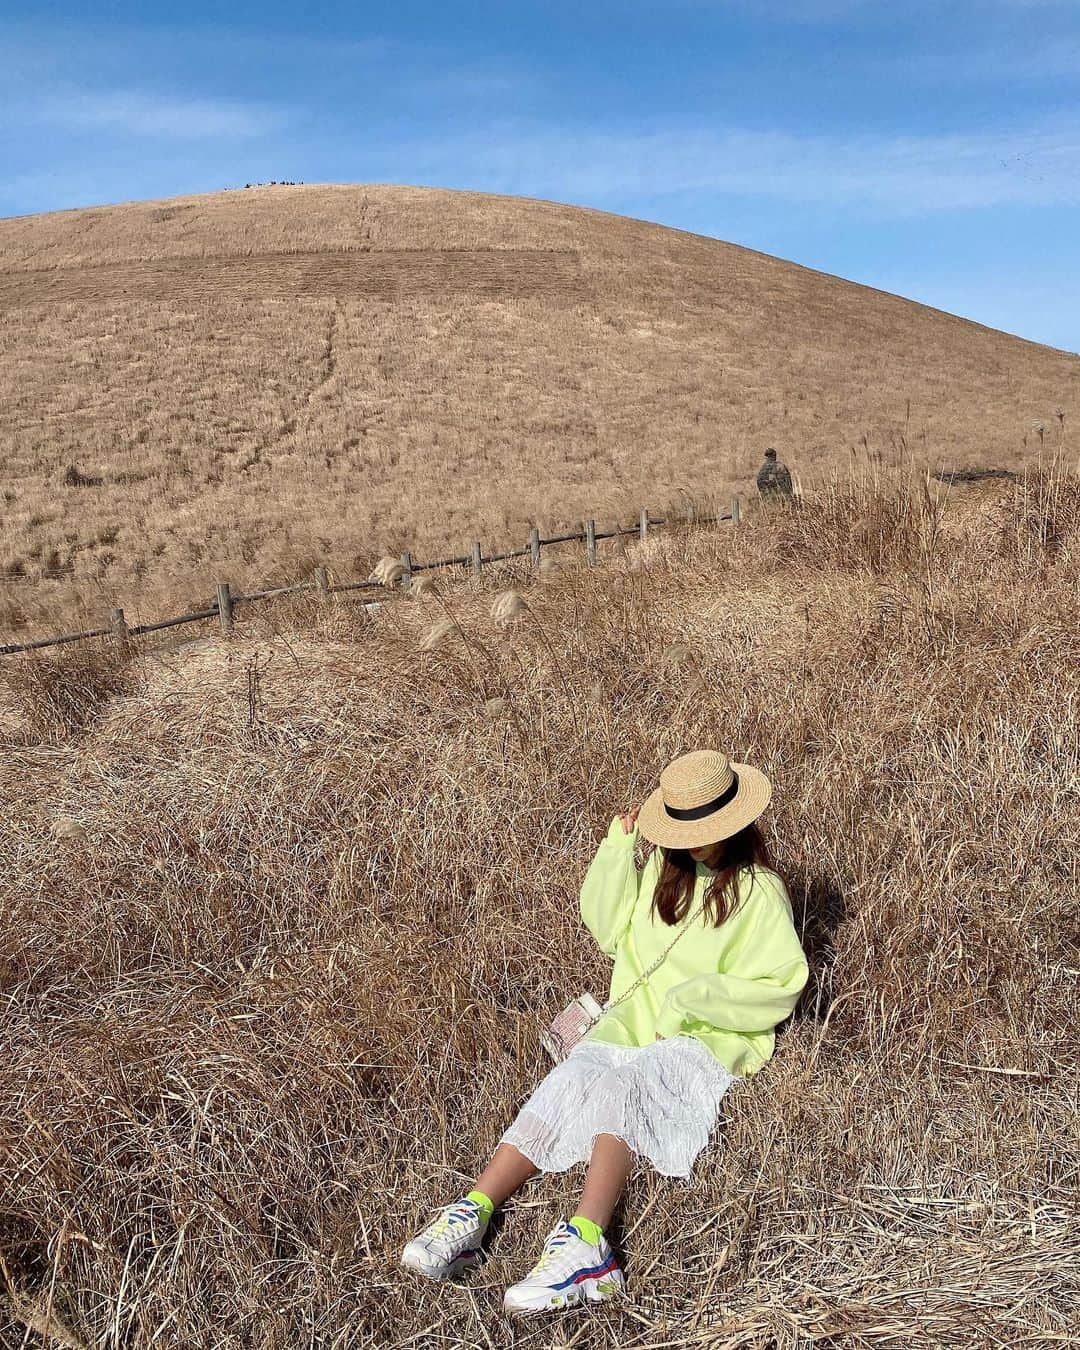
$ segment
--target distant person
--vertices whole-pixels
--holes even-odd
[[[790,473],[786,466],[777,459],[777,451],[771,447],[765,450],[764,461],[758,472],[756,482],[762,496],[777,498],[787,501],[793,500],[793,487]]]
[[[551,1229],[535,1267],[505,1292],[504,1307],[518,1314],[605,1300],[621,1292],[626,1281],[604,1233],[637,1154],[664,1176],[688,1178],[717,1121],[721,1101],[732,1083],[755,1074],[774,1053],[774,1028],[792,1012],[809,974],[784,881],[772,867],[757,821],[771,797],[766,775],[713,749],[683,755],[667,766],[646,802],[614,818],[588,870],[580,892],[580,915],[614,965],[608,1003],[594,1023],[534,1089],[468,1194],[448,1205],[403,1249],[402,1264],[434,1281],[454,1277],[477,1261],[493,1211],[537,1172],[562,1172],[585,1161],[589,1165],[577,1212]],[[640,872],[634,858],[638,834],[653,845]]]

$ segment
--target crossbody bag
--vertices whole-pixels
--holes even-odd
[[[602,1006],[587,992],[578,996],[567,1005],[540,1034],[541,1044],[555,1062],[560,1062],[606,1013],[619,1006],[641,987],[658,969],[674,946],[705,908],[704,898],[692,917],[682,924],[671,941],[647,970],[643,972],[618,999],[608,1001]]]

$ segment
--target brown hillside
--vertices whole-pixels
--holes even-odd
[[[154,618],[225,577],[244,587],[274,580],[328,558],[342,572],[364,569],[377,552],[523,539],[529,527],[632,514],[640,503],[750,489],[763,446],[772,442],[804,477],[845,461],[853,447],[894,461],[907,449],[935,464],[1022,464],[1062,438],[1080,385],[1080,360],[903,300],[731,245],[612,215],[530,200],[409,187],[273,187],[0,221],[2,536],[0,630],[38,634],[75,615],[123,603],[132,619]]]

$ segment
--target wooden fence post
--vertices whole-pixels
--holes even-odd
[[[233,601],[229,582],[224,582],[217,585],[217,602],[222,632],[228,633],[231,629],[233,624]]]
[[[229,582],[219,582],[215,601],[199,613],[180,616],[155,624],[138,626],[140,632],[209,619],[215,611],[219,617],[222,633],[229,633],[234,627],[235,603],[245,603],[297,590],[310,589],[310,583],[258,592],[248,596],[233,597]],[[123,641],[130,641],[132,634],[121,607],[110,610],[109,627],[76,634],[66,634],[25,644],[0,645],[0,655],[54,645],[61,642],[112,635]],[[597,562],[597,536],[595,519],[581,522],[581,533],[558,536],[565,542],[583,538],[589,566]],[[522,556],[527,551],[535,568],[540,569],[542,541],[539,526],[530,529],[528,550],[513,550],[511,555],[495,554],[495,558]],[[334,593],[326,566],[313,568],[315,590],[323,601],[329,601]],[[648,540],[650,524],[674,523],[674,516],[651,521],[649,509],[643,505],[640,509],[637,531],[641,542]],[[454,558],[451,563],[470,562],[474,575],[480,578],[484,561],[481,540],[472,543],[470,559]],[[402,589],[410,588],[416,566],[409,550],[401,553]],[[741,499],[736,493],[731,500],[730,521],[737,528],[741,520]],[[691,498],[686,507],[687,519],[693,523],[700,519],[695,503]],[[633,531],[615,530],[616,551],[623,552],[623,537]],[[361,582],[354,584],[341,583],[336,590],[354,590],[370,583]],[[717,515],[703,517],[714,522],[724,518]],[[428,568],[437,564],[422,564]]]

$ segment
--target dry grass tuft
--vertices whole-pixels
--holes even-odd
[[[434,577],[429,574],[421,574],[413,577],[410,586],[410,594],[416,598],[431,597],[437,595],[437,585]]]
[[[52,1350],[88,1350],[87,1344],[73,1334],[55,1310],[22,1300],[16,1292],[10,1299],[9,1308],[19,1329],[18,1333],[23,1344],[29,1344],[25,1334],[32,1331]]]
[[[661,661],[663,666],[678,666],[691,665],[693,661],[693,652],[689,644],[678,642],[670,645],[663,650]]]
[[[527,592],[531,620],[480,643],[498,577],[446,582],[463,640],[426,646],[427,608],[400,602],[365,629],[350,608],[301,597],[273,604],[272,625],[137,661],[138,681],[91,681],[73,658],[43,683],[30,660],[1,667],[32,689],[41,744],[7,738],[0,792],[0,970],[6,1040],[0,1071],[3,1284],[23,1312],[4,1344],[22,1345],[27,1309],[48,1310],[85,1345],[250,1350],[376,1346],[682,1346],[782,1350],[813,1344],[873,1350],[1069,1344],[1080,1290],[1075,1036],[1080,750],[1077,481],[1032,477],[1005,502],[950,525],[905,483],[822,486],[822,510],[670,538],[639,567],[577,568]],[[637,1170],[616,1226],[633,1300],[553,1324],[510,1324],[499,1302],[581,1182],[579,1174],[542,1179],[510,1207],[487,1262],[463,1288],[422,1286],[396,1268],[397,1249],[435,1204],[459,1193],[544,1067],[538,1025],[584,986],[601,993],[608,970],[576,914],[579,879],[613,812],[643,797],[673,755],[708,743],[765,767],[776,786],[766,824],[811,958],[812,980],[767,1069],[729,1095],[723,1125],[687,1187]],[[49,830],[63,816],[81,822],[91,842],[78,855]],[[693,690],[662,657],[680,643],[705,679]]]
[[[54,820],[50,828],[53,835],[58,839],[81,840],[86,837],[86,829],[79,821],[67,816],[62,816]]]
[[[10,657],[0,658],[0,687],[18,711],[33,737],[43,742],[62,743],[79,734],[94,718],[103,705],[116,696],[134,691],[141,677],[122,646],[90,640],[45,651],[26,653],[16,661]]]

